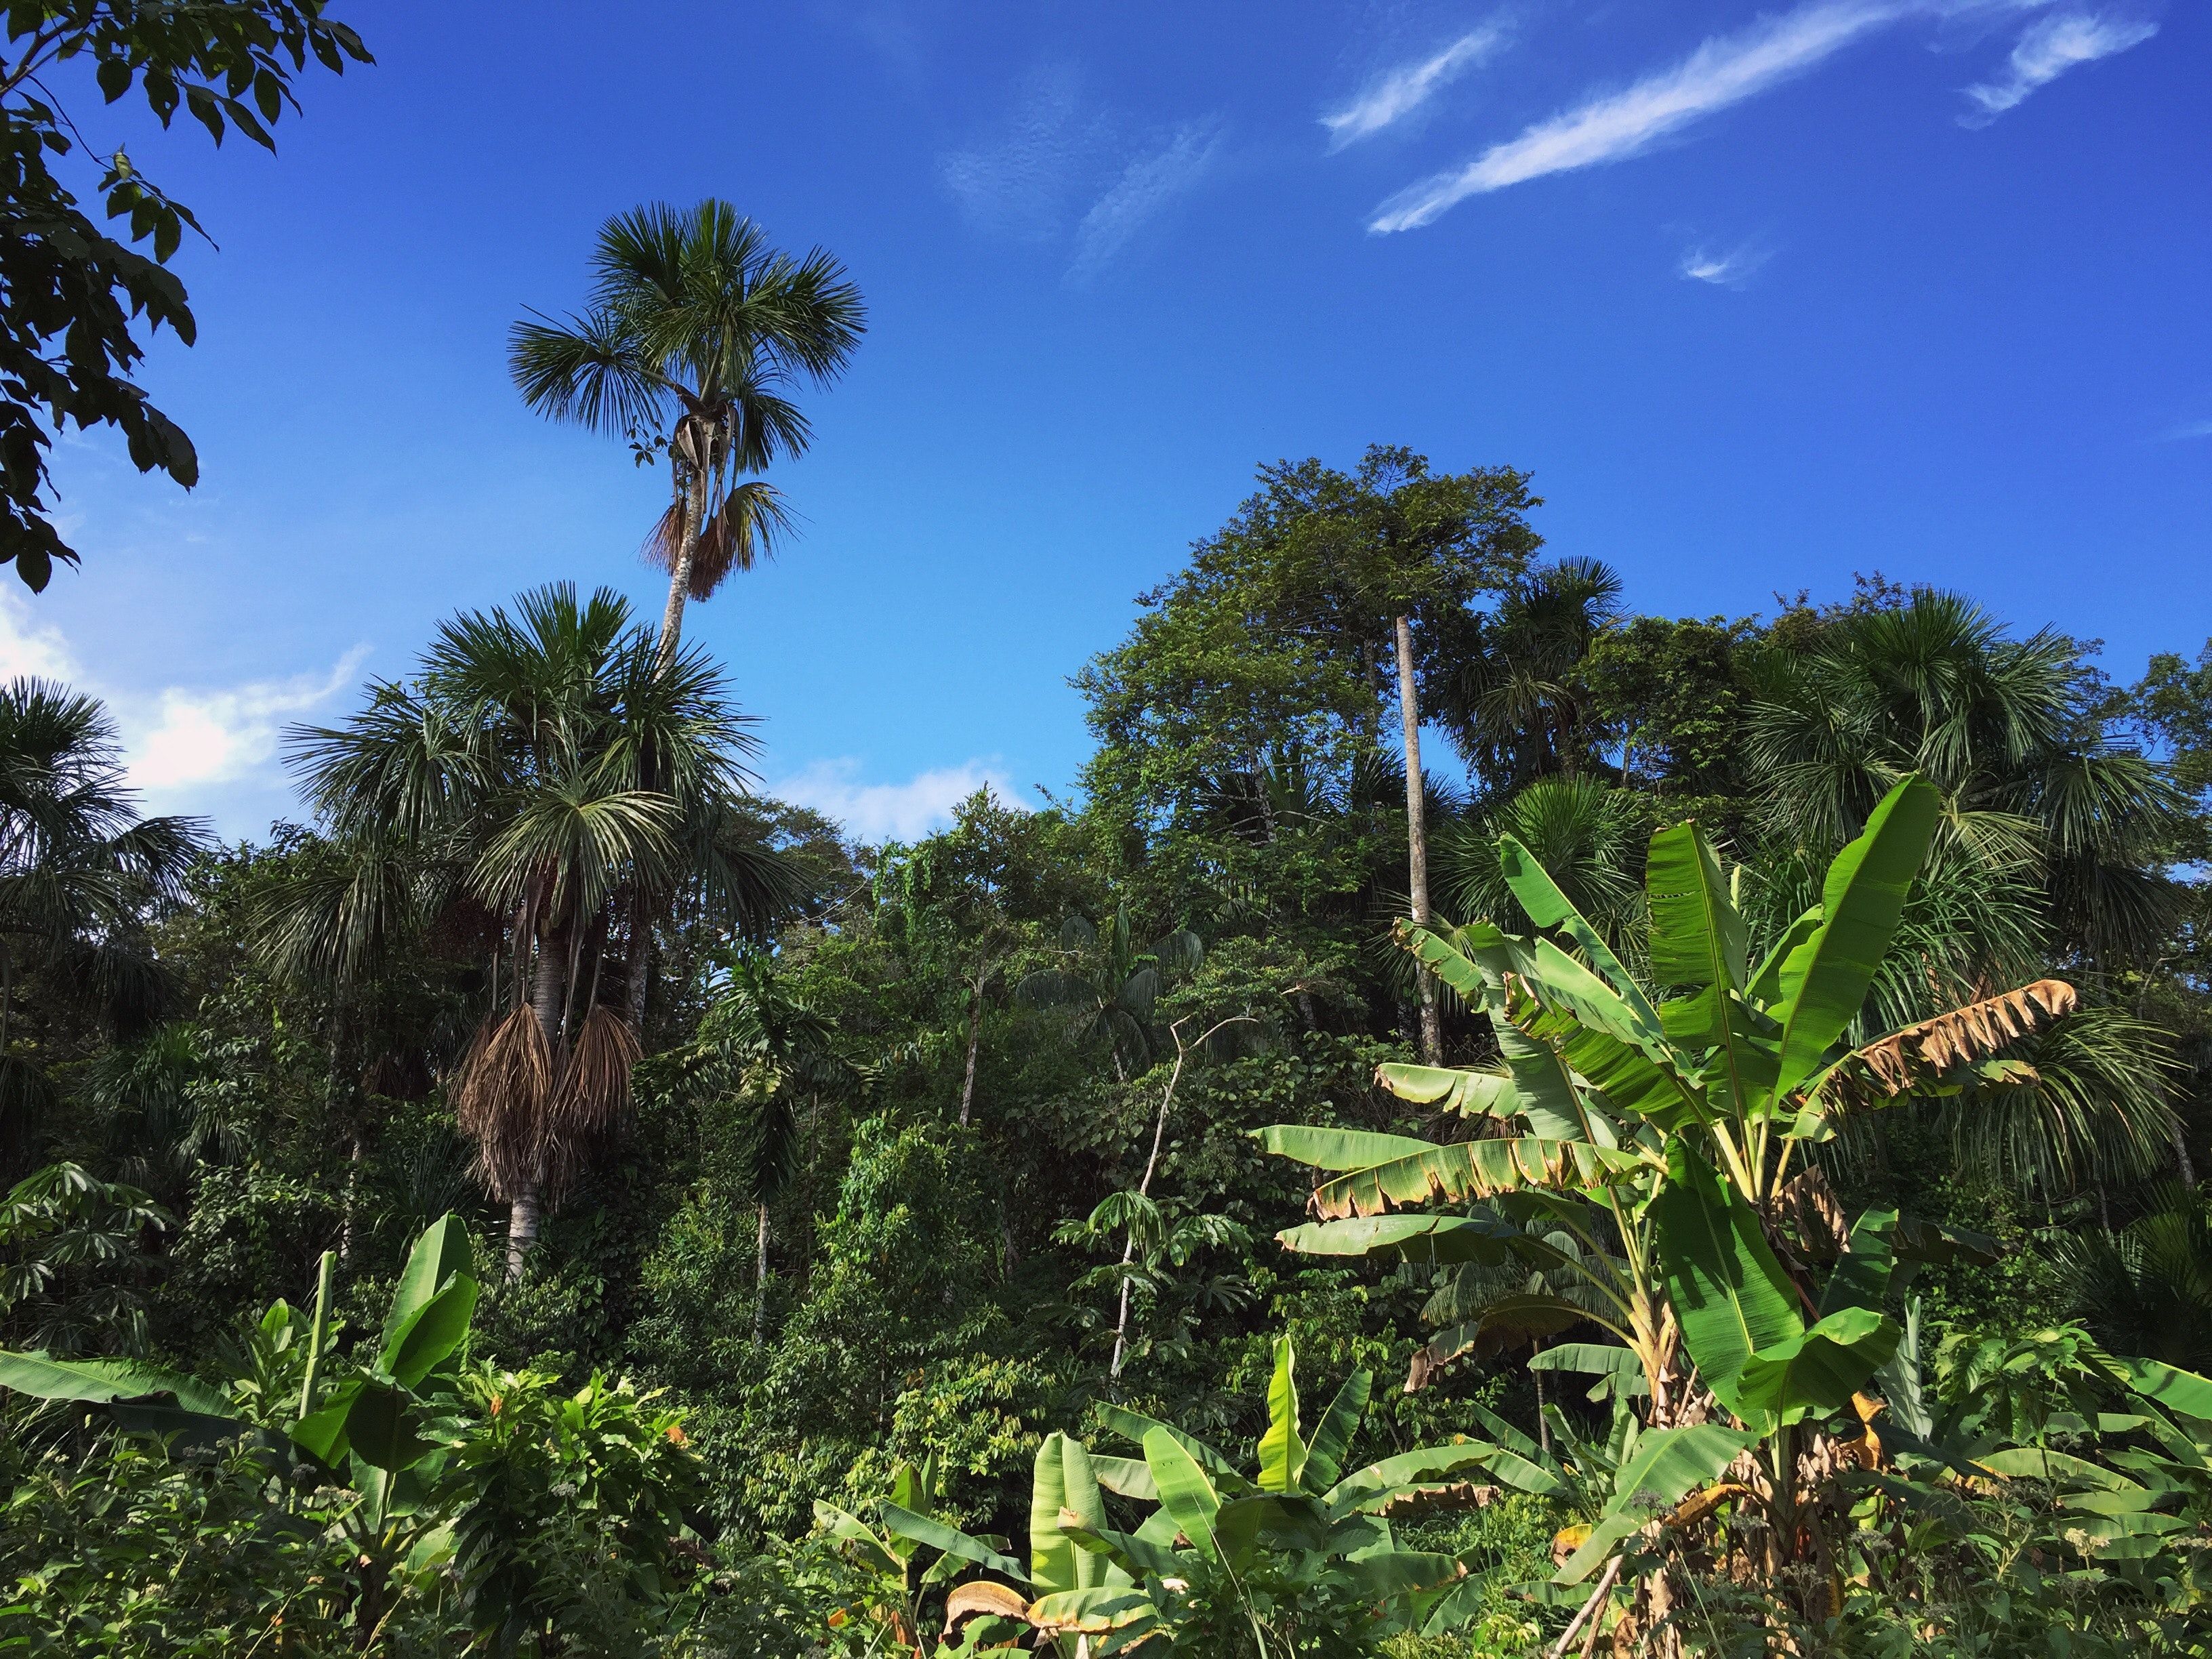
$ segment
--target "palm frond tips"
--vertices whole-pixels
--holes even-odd
[[[563,1187],[578,1157],[617,1127],[629,1112],[632,1097],[632,1071],[642,1054],[638,1040],[627,1022],[609,1007],[593,1006],[577,1029],[567,1063],[550,1094],[546,1112],[546,1130],[553,1168],[549,1170],[550,1184],[556,1192]]]
[[[1893,1097],[1910,1089],[1917,1079],[1994,1056],[2008,1045],[2032,1033],[2044,1021],[2075,1012],[2081,1004],[2074,988],[2060,980],[2045,979],[1905,1027],[1857,1050],[1853,1058],[1863,1062],[1882,1095]]]
[[[543,1124],[554,1089],[554,1057],[535,1012],[525,1003],[503,1017],[488,1018],[461,1065],[453,1096],[457,1122],[476,1147],[477,1175],[495,1197],[507,1200],[538,1188],[545,1181],[547,1159]]]

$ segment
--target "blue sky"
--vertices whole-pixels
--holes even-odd
[[[507,382],[504,331],[522,310],[576,305],[596,226],[637,202],[726,196],[788,246],[830,246],[868,295],[871,332],[843,382],[811,399],[815,450],[777,475],[805,521],[803,540],[691,616],[764,726],[766,780],[877,835],[914,832],[976,781],[1066,790],[1088,749],[1069,673],[1125,632],[1134,599],[1235,507],[1259,462],[1403,441],[1451,467],[1506,462],[1534,471],[1550,549],[1613,561],[1639,608],[1695,615],[1771,609],[1774,592],[1844,592],[1855,569],[1966,588],[2014,623],[2103,638],[2115,674],[2212,633],[2212,24],[2204,8],[2144,0],[1837,0],[1762,10],[1741,0],[1364,4],[562,4],[465,6],[341,3],[380,60],[340,80],[311,77],[276,158],[79,102],[95,148],[123,139],[221,244],[181,257],[202,326],[197,348],[157,349],[147,383],[198,441],[204,483],[191,495],[133,474],[106,440],[70,441],[58,463],[70,532],[87,558],[40,598],[0,599],[0,668],[65,673],[112,698],[153,805],[211,813],[234,836],[295,811],[274,754],[280,725],[349,708],[364,675],[401,673],[437,618],[554,577],[620,587],[657,612],[659,585],[635,553],[662,492],[617,443],[531,416]]]

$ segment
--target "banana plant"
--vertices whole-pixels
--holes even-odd
[[[1893,788],[1828,868],[1821,899],[1756,956],[1731,876],[1694,823],[1656,831],[1647,856],[1648,976],[1637,976],[1517,839],[1499,839],[1500,874],[1538,932],[1521,937],[1480,921],[1456,930],[1402,929],[1406,945],[1466,1005],[1491,1017],[1500,1063],[1481,1070],[1386,1064],[1377,1082],[1403,1099],[1479,1121],[1473,1138],[1450,1143],[1293,1125],[1257,1131],[1263,1147],[1315,1168],[1314,1222],[1279,1235],[1300,1252],[1446,1264],[1517,1261],[1540,1268],[1547,1288],[1492,1320],[1507,1337],[1587,1318],[1620,1340],[1640,1367],[1651,1431],[1570,1571],[1577,1575],[1650,1524],[1654,1504],[1698,1504],[1685,1480],[1762,1507],[1778,1536],[1796,1539],[1805,1510],[1796,1471],[1802,1434],[1844,1411],[1896,1350],[1901,1331],[1882,1308],[1900,1235],[1896,1216],[1876,1212],[1799,1256],[1833,1255],[1826,1278],[1784,1268],[1773,1242],[1811,1177],[1790,1173],[1806,1145],[1832,1137],[1832,1115],[1845,1104],[1932,1086],[2033,1019],[2070,1006],[2071,990],[2056,983],[2005,999],[2007,1018],[1976,1040],[1971,1018],[1945,1025],[1941,1044],[1917,1026],[1855,1048],[1849,1042],[1929,845],[1940,806],[1936,791],[1916,775]],[[1723,1483],[1719,1475],[1756,1447],[1752,1480]],[[1705,1394],[1731,1423],[1705,1423]]]
[[[1206,1616],[1234,1608],[1261,1656],[1282,1650],[1268,1607],[1304,1595],[1373,1608],[1376,1633],[1418,1627],[1431,1606],[1464,1571],[1454,1557],[1399,1548],[1389,1516],[1415,1504],[1449,1503],[1469,1490],[1466,1475],[1488,1448],[1471,1443],[1407,1451],[1347,1472],[1343,1465],[1372,1390],[1371,1373],[1354,1372],[1309,1431],[1302,1419],[1291,1342],[1279,1340],[1267,1395],[1268,1425],[1247,1468],[1176,1427],[1115,1405],[1098,1407],[1103,1428],[1133,1445],[1138,1455],[1104,1455],[1057,1431],[1041,1446],[1033,1475],[1030,1559],[1026,1568],[999,1553],[994,1541],[964,1534],[895,1500],[879,1505],[882,1529],[909,1551],[925,1545],[942,1553],[927,1571],[941,1580],[970,1563],[1006,1580],[969,1579],[948,1594],[943,1655],[971,1653],[1005,1642],[1025,1626],[1064,1655],[1095,1659],[1159,1640],[1167,1650],[1200,1651],[1219,1634]],[[1152,1510],[1133,1531],[1115,1526],[1107,1493]],[[1255,1578],[1269,1586],[1266,1598],[1250,1593]]]
[[[341,1523],[355,1547],[360,1601],[371,1607],[388,1595],[396,1574],[432,1570],[451,1553],[451,1527],[437,1522],[433,1494],[443,1475],[459,1425],[453,1370],[466,1340],[478,1290],[467,1231],[450,1213],[417,1237],[395,1289],[378,1346],[366,1363],[354,1363],[326,1389],[336,1256],[324,1253],[313,1316],[302,1325],[299,1313],[280,1300],[261,1319],[253,1346],[266,1357],[302,1352],[297,1397],[272,1390],[268,1375],[253,1375],[225,1387],[139,1362],[58,1359],[42,1353],[0,1352],[0,1386],[35,1398],[77,1402],[103,1410],[122,1431],[157,1436],[173,1449],[253,1437],[272,1450],[309,1464],[360,1495]]]
[[[892,1495],[879,1504],[880,1526],[873,1527],[846,1510],[818,1499],[814,1505],[817,1524],[839,1554],[870,1577],[867,1609],[902,1653],[925,1652],[921,1637],[923,1599],[930,1590],[948,1583],[969,1564],[1019,1577],[1021,1567],[1003,1553],[1004,1540],[971,1537],[941,1518],[935,1459],[926,1456],[920,1464],[901,1461],[894,1471]],[[939,1553],[926,1567],[920,1559],[925,1547]]]

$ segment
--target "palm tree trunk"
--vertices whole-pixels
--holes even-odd
[[[564,928],[540,941],[531,981],[531,1006],[549,1047],[557,1056],[566,1000],[568,955]],[[527,1255],[537,1241],[540,1220],[542,1179],[534,1173],[511,1198],[507,1272],[509,1282],[520,1279]]]
[[[520,1279],[527,1255],[537,1242],[539,1224],[539,1200],[537,1183],[533,1182],[511,1200],[506,1270],[507,1281],[512,1283]]]
[[[759,1203],[757,1212],[756,1292],[752,1345],[757,1350],[764,1345],[768,1278],[768,1255],[770,1234],[769,1206],[765,1201]]]
[[[1431,921],[1428,888],[1424,786],[1419,738],[1419,722],[1410,619],[1402,614],[1394,619],[1407,777],[1410,896],[1412,918],[1417,927],[1426,928]],[[1425,964],[1417,969],[1420,1001],[1421,1052],[1425,1064],[1441,1066],[1443,1056],[1437,985],[1433,975]]]
[[[676,558],[672,562],[671,584],[658,641],[655,674],[665,674],[675,658],[680,640],[683,616],[707,508],[709,441],[703,423],[688,419],[679,426],[677,442],[672,445],[672,456],[686,448],[693,453],[684,455],[681,463],[690,470]]]

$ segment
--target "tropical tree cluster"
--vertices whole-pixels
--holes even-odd
[[[1406,448],[1264,466],[1252,497],[1147,594],[1127,635],[1074,670],[1096,746],[1070,799],[973,797],[916,843],[871,844],[758,788],[764,741],[687,613],[790,541],[798,517],[769,471],[811,441],[807,409],[858,349],[866,317],[853,277],[713,201],[621,214],[600,233],[579,304],[517,322],[509,367],[525,406],[616,439],[666,483],[642,550],[669,580],[659,616],[562,580],[450,617],[402,672],[288,742],[300,818],[242,845],[139,810],[110,716],[81,692],[26,680],[0,690],[0,1641],[28,1655],[1104,1655],[2204,1654],[2212,1622],[2212,967],[2200,955],[2212,821],[2212,644],[2121,685],[2019,595],[1972,597],[1864,577],[1850,595],[1741,617],[1643,615],[1621,570],[1546,548],[1534,479],[1507,465],[1444,471]],[[3,285],[10,329],[46,369],[0,364],[21,417],[4,460],[19,574],[58,558],[38,454],[63,421],[122,420],[177,477],[189,447],[119,376],[137,360],[129,322],[190,326],[160,264],[189,219],[118,160],[108,206],[156,252],[29,230],[19,179],[0,258],[107,261],[48,276],[97,314],[82,328]],[[264,138],[309,55],[335,69],[366,52],[316,6],[14,8],[0,117],[37,157],[70,155],[33,73],[55,56],[90,56],[102,90]]]

